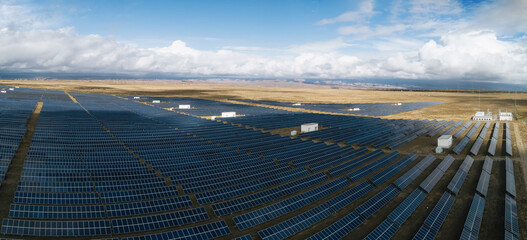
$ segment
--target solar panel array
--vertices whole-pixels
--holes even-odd
[[[451,181],[447,187],[447,188],[453,195],[457,195],[474,161],[474,159],[470,156],[466,156],[466,157],[456,173]]]
[[[493,156],[495,155],[495,153],[497,144],[499,136],[500,124],[496,122],[494,126],[494,130],[493,130],[490,144],[487,153]]]
[[[479,121],[474,124],[474,125],[460,142],[454,147],[453,152],[457,153],[455,154],[460,154],[466,146],[479,127],[480,127],[481,123],[480,121]],[[479,148],[478,149],[479,151]]]
[[[413,239],[417,240],[420,239],[434,239],[442,225],[448,214],[455,200],[454,196],[447,192],[445,192],[439,201],[435,206],[430,214],[429,214],[424,223],[416,234]]]
[[[488,189],[491,173],[493,163],[493,159],[486,155],[483,167],[477,186],[476,191],[484,197],[486,197]]]
[[[484,126],[470,151],[473,155],[478,155],[479,149],[480,149],[484,139],[490,127],[490,122],[486,122]]]
[[[274,106],[289,107],[299,108],[318,111],[322,111],[336,113],[347,113],[359,115],[376,116],[383,116],[406,112],[441,104],[443,102],[406,102],[399,105],[396,103],[373,103],[339,104],[306,103],[301,103],[301,105],[292,105],[295,103],[289,102],[283,102],[259,100],[243,99],[231,99],[236,101],[262,104]],[[359,108],[359,111],[349,111],[355,108]]]
[[[361,117],[286,112],[282,110],[187,98],[142,98],[147,104],[107,95],[21,89],[4,96],[14,97],[18,103],[28,100],[25,118],[15,119],[23,134],[27,118],[42,94],[43,105],[13,201],[9,208],[9,217],[2,220],[1,233],[10,237],[39,238],[70,237],[137,239],[201,239],[220,238],[250,239],[257,237],[264,239],[285,239],[316,226],[319,231],[306,239],[343,238],[390,203],[437,159],[432,153],[420,160],[418,155],[372,148],[388,147],[394,149],[424,134],[434,135],[454,131],[464,121],[390,120]],[[418,207],[455,159],[449,154],[425,180],[368,235],[367,239],[391,238]],[[243,127],[248,125],[265,128],[290,127],[307,122],[316,122],[329,128],[301,136],[353,143],[353,147],[279,136]],[[455,196],[449,194],[440,201],[426,220],[418,235],[435,237]],[[193,116],[204,116],[234,109],[247,116],[213,121]],[[465,227],[470,234],[477,234],[477,221],[481,203],[467,217]],[[476,196],[486,190],[483,172],[492,170],[491,158],[484,166]],[[162,108],[190,103],[193,109],[170,111]],[[468,156],[458,170],[468,174],[472,162]],[[464,177],[454,178],[450,191],[459,190]],[[0,122],[5,118],[8,106],[0,105]],[[511,219],[508,235],[519,236]],[[160,105],[145,101],[161,99]],[[512,169],[512,164],[506,163],[506,169]]]
[[[427,193],[429,193],[445,173],[453,162],[455,160],[454,159],[451,155],[447,155],[443,160],[433,171],[420,185],[421,189]]]
[[[30,89],[16,89],[16,91],[8,91],[4,94],[0,94],[0,173],[0,185],[3,180],[13,157],[26,131],[25,125],[37,103],[43,91]]]
[[[506,152],[509,156],[513,156],[512,145],[511,135],[510,130],[510,125],[509,123],[505,123],[505,130],[506,134],[505,138],[506,148]]]

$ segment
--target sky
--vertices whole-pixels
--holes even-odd
[[[259,0],[194,1],[54,0],[0,0],[0,72],[84,73],[141,74],[161,73],[184,77],[215,77],[222,76],[279,79],[283,78],[298,79],[314,78],[333,79],[392,79],[490,82],[527,85],[527,0],[366,0],[360,1]]]

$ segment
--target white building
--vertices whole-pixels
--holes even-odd
[[[511,112],[500,112],[498,117],[500,121],[511,121],[513,120],[513,116]]]
[[[360,111],[360,108],[350,108],[349,111]]]
[[[301,127],[301,133],[305,133],[309,132],[318,131],[318,123],[305,123],[307,124],[302,124]]]
[[[473,120],[480,121],[492,121],[493,119],[493,117],[491,113],[490,112],[484,113],[486,112],[476,112],[476,113],[472,118]]]
[[[399,102],[400,103],[398,103],[394,105],[400,106],[403,104]]]
[[[297,135],[297,131],[296,130],[292,130],[294,131],[291,131],[291,136],[296,136]]]
[[[153,100],[152,103],[160,103],[160,100]]]
[[[14,88],[9,88],[10,91],[14,91]]]
[[[443,135],[438,138],[438,147],[445,148],[449,148],[451,147],[453,142],[452,139],[452,135]]]
[[[293,103],[292,106],[301,106],[301,103]]]
[[[222,112],[221,115],[222,118],[227,118],[236,117],[236,112]]]
[[[6,93],[6,91],[5,90],[1,90],[1,93]]]
[[[15,88],[19,88],[19,86],[15,86]]]
[[[216,118],[216,116],[212,116],[211,119],[211,120],[215,120]]]
[[[179,105],[179,109],[191,109],[191,106],[189,105]]]
[[[135,97],[132,98],[134,99],[140,99],[140,97],[139,96],[135,96]]]

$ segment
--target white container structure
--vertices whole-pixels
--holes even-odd
[[[189,105],[179,105],[179,109],[191,109],[191,106]]]
[[[301,106],[301,103],[293,103],[292,106]]]
[[[309,132],[318,131],[318,123],[305,123],[307,124],[302,124],[301,127],[301,133],[305,133]]]
[[[360,111],[360,108],[350,108],[349,111]]]
[[[476,113],[472,118],[473,120],[480,121],[492,121],[493,119],[492,113],[488,112],[485,115],[485,112],[476,112]]]
[[[19,86],[15,86],[15,88],[19,88]]]
[[[513,116],[511,112],[500,112],[499,115],[499,120],[502,121],[511,121],[513,120]]]
[[[212,116],[211,119],[211,120],[215,120],[216,118],[216,116]]]
[[[160,100],[153,100],[152,103],[160,103]]]
[[[6,93],[6,91],[5,90],[1,90],[1,93]]]
[[[402,103],[398,103],[395,105],[400,106],[402,105]]]
[[[132,98],[134,99],[140,99],[140,97],[139,96],[135,96],[135,97]]]
[[[438,138],[438,147],[440,147],[446,149],[450,148],[451,147],[453,142],[452,139],[452,135],[443,135]]]
[[[292,130],[294,131],[291,131],[291,136],[296,136],[297,135],[297,131],[296,130]]]
[[[236,117],[236,112],[222,112],[221,115],[222,118],[227,118]]]
[[[170,111],[174,110],[174,107],[172,107],[169,109]]]
[[[9,88],[10,91],[14,91],[14,88]]]

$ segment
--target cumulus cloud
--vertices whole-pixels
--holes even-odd
[[[445,33],[439,38],[432,40],[392,38],[374,43],[374,47],[383,52],[359,57],[351,51],[340,51],[355,45],[341,37],[319,42],[293,45],[279,49],[272,49],[276,54],[261,54],[269,49],[257,47],[225,47],[215,51],[205,51],[194,48],[179,39],[166,46],[151,48],[143,48],[98,35],[79,35],[74,28],[44,29],[35,28],[25,29],[4,21],[0,25],[0,71],[39,72],[106,73],[143,73],[160,72],[188,76],[204,76],[233,75],[246,77],[329,78],[349,78],[354,79],[377,78],[428,79],[451,79],[498,80],[511,83],[527,83],[527,47],[524,40],[502,40],[497,31],[464,29]],[[392,26],[378,26],[373,29],[364,29],[354,34],[384,35],[405,29],[407,25],[396,25]]]

